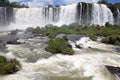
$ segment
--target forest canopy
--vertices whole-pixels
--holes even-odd
[[[24,4],[20,4],[16,2],[11,2],[8,0],[0,0],[0,7],[9,7],[22,8],[28,8],[28,5]]]

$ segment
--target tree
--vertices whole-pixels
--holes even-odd
[[[0,0],[0,6],[4,7],[8,7],[10,4],[9,0]]]
[[[97,2],[100,4],[109,4],[106,0],[102,0]]]
[[[23,5],[16,3],[18,2],[11,2],[8,0],[0,0],[0,7],[11,7],[24,8],[28,8],[28,5],[24,4],[21,4]]]

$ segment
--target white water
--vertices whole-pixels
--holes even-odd
[[[119,24],[120,22],[120,12],[118,8],[117,10],[118,13],[117,18],[117,24]]]
[[[0,24],[3,25],[7,23],[7,19],[6,16],[7,18],[6,12],[6,8],[4,8],[0,7]]]
[[[62,6],[60,7],[61,11],[60,9],[60,24],[68,24],[66,25],[73,23],[77,22],[76,21],[76,13],[77,11],[76,7],[77,9],[77,4],[72,4],[74,5]]]
[[[113,15],[109,8],[107,8],[107,6],[103,4],[100,5],[95,3],[93,4],[94,8],[93,6],[93,11],[92,18],[93,16],[92,23],[92,24],[103,25],[105,25],[106,22],[108,22],[112,24],[114,23],[114,20]]]
[[[13,24],[9,25],[15,27],[16,25],[16,28],[24,28],[25,30],[25,27],[29,27],[41,25],[41,26],[45,25],[45,21],[46,23],[45,18],[42,12],[44,10],[41,8],[32,8],[28,9],[24,8],[20,8],[22,9],[14,9],[15,13],[15,23],[11,23]],[[49,19],[47,22],[49,23]]]
[[[76,5],[78,4],[72,4],[74,5],[62,6],[58,7],[60,8],[56,7],[52,8],[53,7],[45,8],[27,8],[29,9],[25,8],[17,9],[18,8],[14,9],[15,13],[15,22],[11,23],[11,25],[9,25],[9,28],[13,27],[11,28],[15,29],[14,28],[20,29],[24,29],[28,27],[34,27],[38,26],[42,27],[48,24],[60,25],[73,23],[77,22],[75,21],[76,11]]]
[[[100,49],[101,50],[93,49],[83,49],[85,48],[75,51],[76,54],[72,56],[58,54],[58,55],[49,56],[49,58],[45,58],[44,56],[42,56],[38,58],[38,55],[43,55],[45,54],[46,56],[50,53],[44,54],[46,53],[45,51],[41,50],[41,48],[31,50],[31,49],[33,45],[35,49],[35,45],[31,44],[27,45],[29,46],[21,45],[8,45],[8,50],[11,52],[7,54],[4,54],[8,57],[15,57],[21,62],[23,67],[22,70],[15,74],[6,76],[0,77],[1,80],[18,80],[19,77],[19,80],[117,80],[105,67],[104,65],[117,66],[119,66],[120,68],[120,55],[117,53],[112,51],[112,50],[114,47],[113,46],[105,45],[104,47],[106,50],[102,50],[102,46],[96,48]],[[34,62],[29,62],[25,59],[31,58],[29,57],[36,58],[38,59]],[[88,38],[82,38],[90,43],[92,42],[87,39]],[[100,46],[98,45],[94,43],[93,43],[89,46],[93,45]],[[83,43],[84,43],[82,39],[80,42]],[[32,42],[34,41],[36,40],[32,40]],[[107,51],[108,46],[109,48]],[[34,54],[36,55],[33,55]],[[26,55],[28,56],[25,56]]]
[[[92,4],[92,8],[89,7],[90,4],[87,4],[87,3],[84,5],[81,3],[77,4],[75,4],[64,6],[54,7],[38,8],[14,8],[13,11],[14,15],[13,18],[14,20],[10,22],[10,24],[5,28],[9,29],[13,29],[15,28],[20,29],[24,29],[28,27],[34,27],[38,26],[42,27],[48,24],[52,24],[60,26],[64,24],[68,24],[66,25],[73,23],[78,23],[82,25],[87,25],[92,24],[99,25],[103,25],[107,22],[111,23],[112,25],[114,22],[114,20],[113,15],[109,8],[106,5],[102,4],[101,5],[94,3]],[[79,11],[80,11],[79,13],[76,6],[80,5]],[[6,24],[6,18],[1,18],[1,22],[3,19]],[[6,16],[3,16],[3,14],[0,15],[4,17]],[[0,10],[1,13],[3,11],[1,10]],[[92,9],[91,11],[90,13],[90,9]],[[82,7],[87,7],[85,8]],[[4,14],[5,15],[5,11]],[[77,14],[78,13],[80,14]],[[77,17],[78,16],[80,17]],[[91,16],[93,17],[90,17]]]
[[[116,47],[112,45],[107,45],[100,42],[93,41],[88,37],[83,37],[83,38],[77,41],[76,40],[76,44],[81,46],[81,47],[89,49],[87,48],[91,48],[98,49],[109,51],[113,51],[113,47],[114,48]],[[93,46],[93,44],[94,44],[94,45]],[[101,48],[101,46],[102,46],[102,47]]]
[[[82,7],[80,9],[80,13],[79,24],[83,24],[80,22],[82,21],[81,17],[82,19]],[[81,4],[80,2],[80,6],[82,6],[82,2]]]

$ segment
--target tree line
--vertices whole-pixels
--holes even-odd
[[[0,7],[9,7],[22,8],[28,8],[28,5],[24,4],[20,4],[16,2],[11,2],[8,0],[0,0]]]

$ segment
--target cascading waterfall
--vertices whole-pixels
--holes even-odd
[[[106,22],[108,22],[112,24],[113,24],[114,20],[113,15],[109,8],[107,8],[107,6],[103,4],[98,4],[94,3],[93,5],[93,9],[92,18],[93,16],[92,20],[92,24],[101,25],[105,25]]]
[[[14,74],[4,76],[0,76],[0,80],[18,80],[16,79],[23,80],[118,80],[114,75],[109,72],[105,66],[105,65],[112,66],[116,66],[120,67],[120,55],[116,52],[113,50],[117,47],[115,46],[99,43],[100,42],[95,42],[86,37],[82,38],[78,41],[77,40],[78,43],[83,45],[83,49],[76,49],[75,44],[74,42],[71,42],[73,48],[75,52],[75,55],[64,55],[60,54],[54,55],[44,50],[43,47],[45,47],[47,42],[47,38],[43,38],[43,37],[38,38],[34,37],[34,38],[26,40],[25,44],[13,45],[6,45],[7,49],[9,52],[5,54],[1,54],[5,56],[8,58],[14,58],[18,59],[21,63],[22,65],[22,69],[16,73]],[[0,22],[1,26],[8,26],[11,28],[15,27],[15,28],[19,29],[23,29],[29,27],[41,26],[40,27],[50,24],[60,25],[65,24],[78,23],[82,25],[93,25],[91,24],[99,25],[103,25],[107,22],[111,23],[113,25],[114,21],[113,15],[111,11],[106,5],[93,3],[94,4],[86,3],[77,3],[79,4],[74,4],[66,6],[50,6],[43,8],[13,8],[15,9],[9,8],[5,8],[1,7],[0,10]],[[118,19],[118,23],[120,20],[120,12],[118,8]]]
[[[6,25],[13,29],[16,28],[20,29],[24,29],[28,27],[34,27],[38,26],[42,27],[48,24],[51,24],[60,26],[64,24],[66,24],[68,25],[72,23],[78,23],[82,25],[105,25],[106,22],[108,22],[112,24],[114,24],[114,21],[113,14],[109,8],[105,5],[104,4],[90,3],[84,3],[83,2],[79,3],[65,6],[50,6],[43,8],[16,8],[8,10],[9,9],[1,7],[0,10],[0,22],[5,26],[6,23],[9,23],[9,25]],[[120,14],[119,9],[118,11],[118,17],[117,21],[119,22]],[[12,13],[12,16],[8,14],[8,11],[11,15]]]
[[[2,25],[6,24],[6,8],[2,8],[1,6],[0,11],[1,12],[0,15],[1,13],[0,20],[0,24]]]
[[[27,26],[28,27],[40,25],[44,25],[45,23],[45,19],[43,13],[42,13],[44,9],[40,8],[39,9],[37,8],[31,8],[29,9],[23,8],[19,9],[14,9],[15,13],[15,23],[13,23],[11,24],[18,27],[22,26],[20,27],[24,26],[23,27]],[[49,20],[48,21],[49,23]]]
[[[4,26],[9,25],[10,22],[12,22],[14,17],[13,16],[13,9],[11,8],[0,7],[0,26]]]
[[[60,9],[60,18],[59,22],[62,24],[66,24],[75,23],[76,21],[76,11],[77,13],[76,9],[77,11],[76,7],[77,9],[77,4],[72,4],[74,5],[62,6],[60,7],[61,11]]]
[[[117,7],[117,24],[120,24],[120,11]]]
[[[72,5],[64,6],[56,7],[50,6],[46,8],[27,8],[29,9],[25,8],[17,9],[18,8],[14,9],[15,13],[15,21],[13,24],[12,22],[10,26],[14,26],[16,27],[17,25],[17,28],[21,28],[22,29],[28,27],[33,27],[40,26],[40,27],[44,26],[48,24],[53,24],[57,25],[68,24],[66,25],[73,23],[77,22],[76,21],[76,11],[77,13],[76,9],[76,5],[78,4],[74,4]]]
[[[83,24],[81,23],[82,11],[82,7],[80,7],[80,13],[79,20],[79,24]],[[82,6],[82,3],[80,3],[80,6]]]

